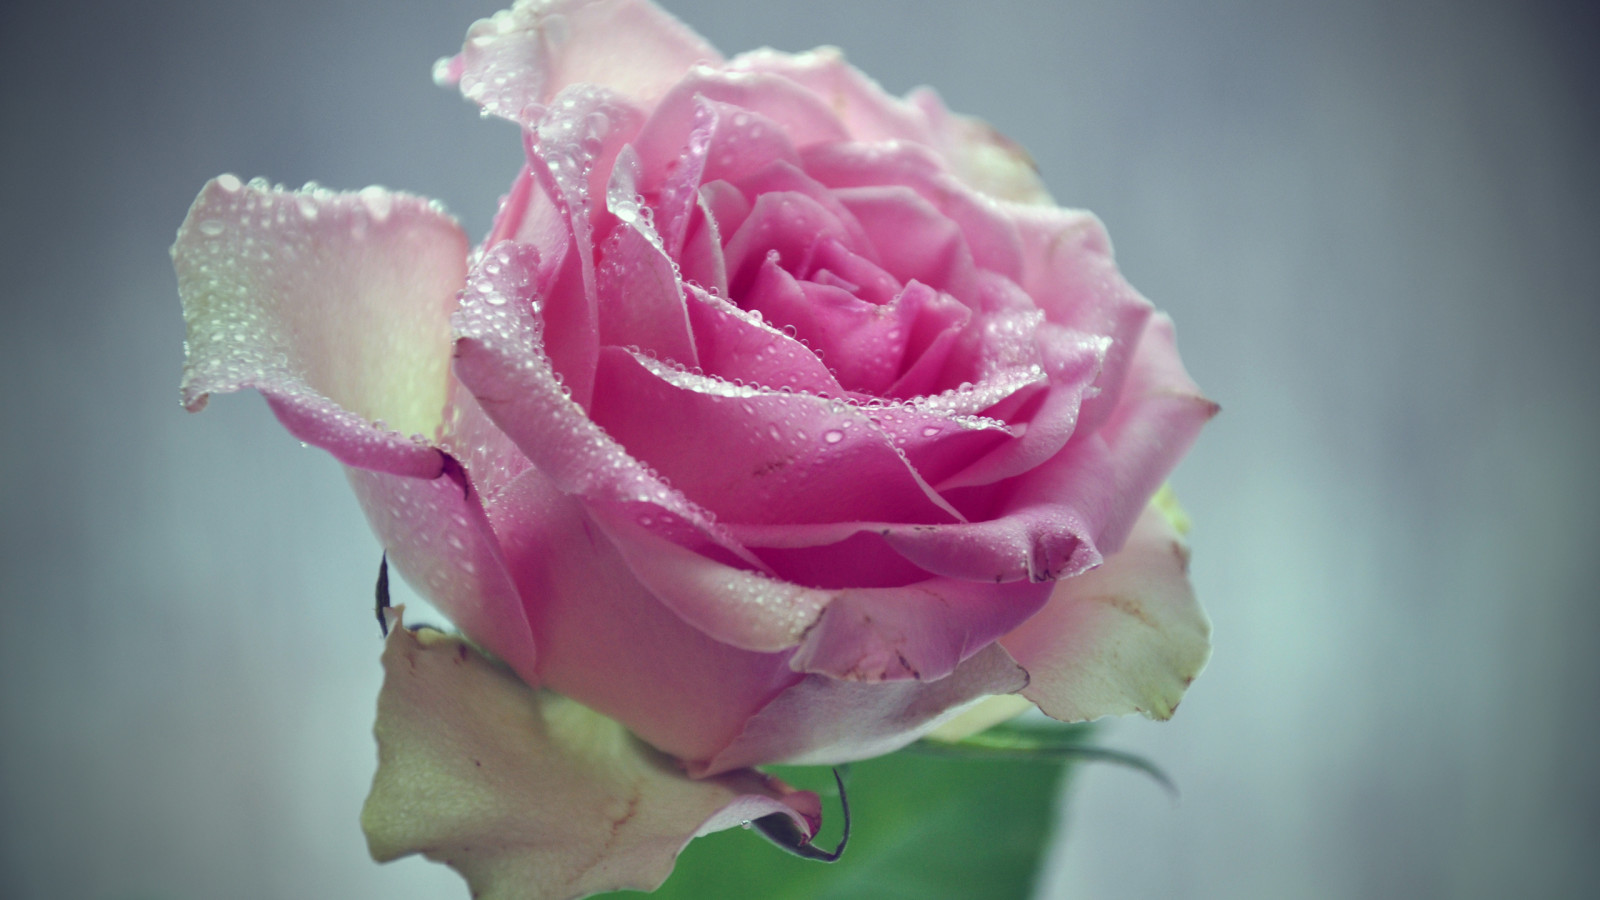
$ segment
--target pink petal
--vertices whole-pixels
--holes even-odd
[[[1183,366],[1176,347],[1173,323],[1167,315],[1158,312],[1149,321],[1131,362],[1121,398],[1109,420],[1094,435],[1105,442],[1114,462],[1115,502],[1109,502],[1097,540],[1103,553],[1116,551],[1141,509],[1129,502],[1130,498],[1151,496],[1186,453],[1202,427],[1221,409],[1216,403],[1204,397]]]
[[[607,234],[616,220],[589,199],[608,194],[611,174],[628,139],[637,131],[642,115],[606,90],[579,84],[564,91],[556,104],[530,125],[524,136],[530,166],[548,202],[534,205],[537,227],[515,229],[519,236],[529,231],[542,264],[537,282],[544,305],[542,317],[550,338],[547,350],[556,370],[581,406],[588,403],[599,340],[598,286],[595,256],[595,236]],[[544,258],[555,244],[565,259],[569,247],[575,251],[564,265]]]
[[[941,290],[949,290],[961,297],[962,274],[974,264],[960,228],[910,188],[891,185],[836,189],[835,195],[861,225],[886,270],[902,282],[919,281]]]
[[[372,856],[382,862],[417,852],[450,865],[466,878],[473,896],[565,900],[619,888],[653,890],[667,877],[679,852],[693,837],[771,814],[787,815],[802,835],[814,834],[821,818],[818,798],[748,769],[696,781],[679,771],[672,761],[635,740],[619,725],[565,698],[532,689],[459,640],[428,629],[415,634],[397,626],[384,651],[385,678],[375,727],[380,765],[361,817]]]
[[[1153,309],[1123,278],[1115,265],[1109,241],[1101,224],[1091,213],[1050,207],[1011,206],[1023,245],[1023,273],[1020,285],[1045,312],[1050,321],[1073,331],[1110,336],[1113,340],[1097,385],[1101,395],[1086,401],[1081,416],[1085,429],[1095,429],[1115,407],[1131,357]]]
[[[738,380],[750,385],[835,396],[843,395],[843,389],[813,352],[794,338],[719,296],[690,288],[688,310],[699,352],[701,369],[708,375],[728,382]]]
[[[933,133],[933,144],[965,183],[988,195],[999,199],[1028,204],[1052,204],[1051,198],[1038,173],[1036,165],[1025,149],[981,120],[951,113],[933,90],[924,87],[913,91],[907,98],[908,103],[922,111]]]
[[[1000,642],[1030,673],[1031,681],[1023,693],[1050,716],[1069,722],[1136,711],[1154,719],[1168,719],[1209,655],[1209,623],[1196,602],[1186,576],[1188,552],[1162,512],[1153,506],[1146,508],[1123,547],[1096,570],[1060,581],[1045,608]]]
[[[636,189],[637,158],[630,145],[619,155],[607,194],[607,207],[618,222],[601,253],[603,261],[597,275],[600,304],[600,340],[603,345],[632,346],[688,366],[697,365],[698,357],[685,305],[685,292],[673,259],[669,258]]]
[[[1035,613],[1049,596],[1049,586],[1026,583],[1005,584],[936,578],[896,588],[872,588],[840,592],[806,633],[789,664],[797,671],[823,674],[840,680],[870,682],[902,680],[936,681]]]
[[[960,228],[975,261],[981,267],[1015,281],[1022,271],[1021,247],[1016,225],[989,197],[970,188],[950,174],[938,156],[928,148],[908,143],[887,143],[838,142],[807,147],[802,153],[804,171],[832,189],[896,185],[910,188]]]
[[[827,105],[813,94],[781,78],[745,74],[735,75],[711,69],[696,69],[662,98],[638,137],[637,146],[646,171],[661,176],[670,171],[676,161],[687,160],[703,175],[697,182],[719,179],[734,180],[777,159],[799,164],[798,146],[843,139],[847,136]],[[686,160],[685,150],[700,143],[711,152]],[[648,176],[645,187],[654,189],[660,184]]]
[[[614,348],[603,350],[591,415],[596,423],[634,457],[647,462],[687,496],[725,521],[783,523],[886,519],[903,522],[947,522],[961,517],[929,489],[864,413],[842,402],[811,396],[730,384],[685,371]],[[713,452],[707,452],[706,435],[721,436]]]
[[[536,677],[536,647],[521,600],[507,572],[506,561],[477,494],[469,494],[454,478],[418,479],[351,468],[346,472],[369,522],[394,567],[419,592],[443,612],[463,633],[511,666],[524,680]]]
[[[1060,451],[1078,429],[1081,408],[1101,377],[1112,342],[1109,338],[1073,333],[1047,322],[1034,326],[1033,335],[1047,387],[1035,410],[1025,418],[1006,416],[1007,421],[1025,420],[1027,426],[1019,438],[999,446],[985,456],[971,458],[970,464],[959,472],[936,482],[941,490],[989,484],[1024,473],[1040,465]]]
[[[751,714],[800,677],[787,667],[787,654],[751,652],[717,640],[683,619],[641,584],[595,515],[604,515],[608,521],[650,519],[641,528],[655,533],[663,529],[660,510],[650,505],[586,501],[568,495],[538,469],[529,469],[488,508],[539,648],[538,682],[619,721],[652,745],[683,760],[706,760],[737,733]]]
[[[486,414],[541,472],[561,490],[596,502],[646,504],[667,512],[728,553],[759,568],[759,563],[711,521],[706,513],[638,461],[601,428],[571,396],[546,355],[541,301],[536,280],[541,268],[532,247],[507,242],[486,252],[462,293],[462,303],[455,316],[457,377],[471,390]]]
[[[741,54],[727,63],[730,70],[778,75],[803,86],[828,103],[854,139],[863,141],[904,140],[932,146],[934,137],[923,111],[890,95],[864,74],[848,64],[837,48],[826,47],[799,54],[788,54],[766,48]]]
[[[443,457],[428,444],[440,427],[449,383],[449,316],[465,274],[466,238],[453,220],[427,201],[370,187],[358,194],[338,194],[320,189],[291,192],[225,175],[208,183],[190,209],[173,249],[187,328],[187,353],[182,394],[186,407],[200,410],[209,393],[254,388],[263,393],[280,419],[298,438],[326,449],[349,466],[432,478],[442,471]]]
[[[1027,683],[1027,674],[995,643],[967,659],[948,676],[936,681],[902,681],[874,684],[838,680],[813,674],[778,696],[749,721],[742,733],[707,763],[690,765],[690,772],[699,775],[713,774],[772,760],[803,764],[832,764],[875,757],[903,747],[934,728],[978,697],[1020,691]]]
[[[519,0],[511,8],[472,24],[460,55],[437,71],[444,80],[459,79],[462,93],[490,113],[524,124],[524,109],[530,105],[547,105],[566,87],[576,84],[595,84],[645,106],[659,98],[698,62],[720,63],[720,54],[699,36],[648,0]]]

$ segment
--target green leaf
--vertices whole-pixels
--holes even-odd
[[[1055,801],[1067,769],[1062,758],[1044,754],[1003,760],[954,758],[906,751],[850,765],[846,781],[853,822],[850,844],[842,859],[830,865],[789,856],[754,832],[736,829],[694,840],[679,858],[675,872],[653,897],[674,900],[745,897],[772,900],[964,900],[976,897],[1019,900],[1029,897],[1055,814]],[[840,822],[837,790],[827,767],[771,767],[771,771],[791,784],[819,792],[829,816],[816,845],[831,849],[839,839]],[[616,892],[608,897],[643,897],[636,892]]]

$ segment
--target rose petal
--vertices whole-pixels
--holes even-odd
[[[908,143],[835,142],[806,147],[802,152],[804,170],[820,182],[834,189],[896,185],[910,188],[960,228],[975,261],[982,268],[1015,281],[1022,275],[1022,246],[1015,223],[989,197],[965,185],[949,173],[938,155],[928,148]]]
[[[1054,718],[1071,722],[1136,711],[1156,720],[1170,717],[1190,682],[1198,675],[1209,655],[1209,623],[1194,597],[1186,575],[1188,551],[1162,512],[1153,505],[1145,509],[1123,547],[1096,570],[1060,581],[1045,608],[1000,642],[1030,672],[1031,680],[1023,694]]]
[[[840,396],[845,391],[813,352],[794,338],[766,323],[760,316],[741,309],[725,299],[690,287],[688,309],[700,356],[700,365],[706,375],[725,380],[821,395]]]
[[[462,94],[483,107],[486,112],[522,123],[523,109],[532,104],[545,105],[570,84],[595,84],[644,105],[659,98],[696,63],[721,61],[720,54],[699,36],[649,0],[519,0],[511,8],[472,24],[460,55],[437,70],[447,79],[459,79]]]
[[[992,644],[963,662],[951,675],[936,681],[903,681],[875,684],[843,681],[812,674],[777,697],[749,721],[742,733],[706,764],[690,764],[690,771],[700,776],[733,770],[759,762],[778,760],[799,764],[833,764],[870,758],[897,750],[937,727],[980,696],[1015,692],[1027,685],[1027,673],[997,644]]]
[[[579,404],[588,405],[600,332],[595,247],[596,235],[605,235],[616,221],[589,198],[608,195],[610,175],[628,139],[636,132],[642,116],[608,90],[580,84],[563,91],[557,102],[529,125],[524,137],[528,161],[549,203],[536,205],[538,228],[517,228],[519,234],[532,230],[542,267],[536,281],[543,304],[542,319],[550,337],[547,351],[556,371]],[[577,251],[564,266],[544,259],[550,243],[558,244],[564,257],[569,247]]]
[[[476,493],[470,494],[453,478],[426,480],[349,468],[346,473],[373,530],[398,572],[465,634],[504,661],[525,678],[535,678],[536,645],[520,597],[509,576],[502,550]]]
[[[650,220],[636,187],[637,157],[630,145],[620,153],[607,192],[607,208],[619,221],[601,253],[603,261],[597,274],[600,314],[600,340],[602,345],[633,346],[690,367],[698,364],[698,356],[685,305],[685,292],[673,260],[667,256],[663,243]]]
[[[904,522],[957,522],[962,517],[930,489],[863,412],[840,401],[728,383],[689,372],[615,348],[602,350],[591,415],[594,422],[635,457],[648,463],[696,503],[728,521],[782,523],[883,519]],[[714,453],[708,453],[704,435],[726,436]],[[860,484],[872,484],[870,492],[857,489]]]
[[[986,455],[968,458],[972,461],[960,471],[936,481],[941,490],[990,484],[1030,471],[1055,455],[1079,429],[1082,406],[1093,395],[1093,387],[1101,381],[1106,358],[1114,342],[1106,337],[1074,333],[1046,321],[1028,329],[1038,350],[1039,368],[1044,374],[1047,386],[1035,407],[1027,416],[1003,416],[1009,421],[1023,421],[1027,425],[1018,438],[1000,445]],[[992,409],[988,415],[1003,415]]]
[[[803,835],[813,834],[821,816],[817,797],[747,770],[695,782],[670,760],[635,740],[619,724],[566,699],[532,689],[458,639],[430,630],[415,633],[397,626],[383,651],[385,678],[375,728],[380,764],[361,816],[371,855],[382,862],[418,852],[454,867],[467,881],[473,896],[498,900],[566,900],[613,889],[653,890],[667,877],[679,852],[693,837],[769,814],[787,815]]]
[[[936,578],[901,587],[839,591],[806,635],[789,663],[796,671],[824,674],[840,680],[870,682],[912,679],[931,682],[946,677],[957,665],[1027,619],[1042,606],[1050,594],[1049,585],[982,582]]]
[[[905,140],[931,146],[935,138],[922,111],[890,95],[866,75],[846,62],[841,51],[834,47],[823,47],[808,52],[789,54],[766,48],[741,54],[728,62],[727,69],[778,75],[803,86],[828,103],[854,139],[864,141]]]
[[[950,112],[934,90],[925,87],[914,90],[906,101],[923,112],[934,135],[934,144],[964,182],[976,189],[996,198],[1026,204],[1049,204],[1053,202],[1039,175],[1036,164],[1026,150],[982,120]]]
[[[535,281],[540,270],[536,253],[529,246],[506,242],[486,252],[470,279],[455,317],[457,376],[473,393],[486,414],[544,475],[566,492],[597,502],[649,504],[674,515],[713,543],[758,569],[761,564],[712,522],[704,510],[667,485],[598,426],[569,393],[546,354],[543,321],[535,315],[543,310]]]
[[[1113,462],[1113,480],[1100,486],[1110,492],[1099,505],[1103,512],[1097,540],[1103,553],[1115,552],[1143,507],[1132,503],[1134,498],[1151,497],[1186,453],[1201,429],[1221,408],[1216,403],[1204,397],[1183,366],[1177,350],[1173,323],[1167,315],[1158,312],[1150,319],[1131,360],[1120,400],[1109,420],[1095,433],[1095,440],[1104,440]]]
[[[704,68],[695,70],[663,98],[640,133],[636,146],[648,174],[644,187],[655,190],[661,184],[652,179],[669,173],[700,134],[710,152],[688,160],[699,174],[696,183],[719,179],[733,180],[779,159],[798,165],[800,158],[797,146],[845,138],[845,131],[822,101],[785,79],[745,74],[736,75]]]
[[[638,580],[595,516],[652,521],[645,529],[673,537],[674,528],[655,506],[582,501],[564,493],[537,469],[529,469],[488,510],[539,645],[538,676],[541,684],[624,723],[630,730],[659,749],[685,760],[707,759],[736,734],[749,716],[799,677],[788,668],[787,654],[750,652],[711,638],[668,608]]]
[[[292,192],[224,175],[207,184],[191,208],[172,249],[186,319],[187,349],[182,396],[189,410],[202,409],[209,393],[254,388],[264,394],[280,419],[298,438],[326,449],[347,465],[431,478],[442,472],[443,456],[411,434],[433,439],[441,422],[449,380],[449,316],[465,274],[466,238],[455,221],[425,200],[376,188],[346,195],[315,188]]]
[[[1023,272],[1020,284],[1052,322],[1073,331],[1110,336],[1112,340],[1097,386],[1100,394],[1085,401],[1080,417],[1082,429],[1096,429],[1118,403],[1123,379],[1153,307],[1124,280],[1113,259],[1110,243],[1101,222],[1090,213],[1047,206],[1010,206],[1010,211],[1017,224],[1023,248]]]

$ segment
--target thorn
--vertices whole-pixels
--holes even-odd
[[[383,637],[387,638],[389,630],[385,612],[391,607],[388,584],[387,552],[385,550],[381,559],[379,572],[376,587],[376,616]]]

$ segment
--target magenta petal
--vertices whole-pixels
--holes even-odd
[[[188,328],[182,399],[190,410],[202,408],[209,393],[255,388],[263,393],[290,432],[352,466],[421,477],[439,475],[443,459],[430,445],[441,423],[449,381],[449,316],[465,274],[466,240],[457,223],[426,200],[374,188],[344,195],[316,188],[293,192],[225,175],[208,183],[191,208],[172,249]]]
[[[619,221],[601,254],[604,261],[597,272],[602,345],[632,346],[691,367],[699,362],[684,302],[684,288],[673,260],[669,258],[637,192],[633,174],[638,162],[631,146],[624,148],[618,159],[607,194],[608,211]]]
[[[648,0],[519,0],[511,8],[472,24],[460,55],[436,72],[440,80],[458,80],[462,94],[491,113],[520,123],[526,106],[547,104],[565,87],[575,84],[597,84],[643,105],[660,97],[697,62],[720,63],[720,54],[699,36]]]
[[[544,333],[536,297],[537,253],[523,245],[505,243],[487,252],[462,294],[462,304],[454,318],[456,333],[456,372],[487,414],[539,469],[563,491],[598,502],[651,504],[671,513],[727,551],[759,568],[759,563],[709,520],[707,514],[634,458],[596,423],[568,393],[545,352]]]
[[[1187,550],[1160,510],[1153,505],[1144,510],[1125,545],[1096,570],[1059,582],[1044,609],[1000,642],[1029,672],[1032,680],[1023,693],[1049,715],[1065,721],[1081,721],[1101,716],[1139,712],[1156,719],[1168,718],[1209,655],[1209,623],[1196,602],[1187,578]]]
[[[795,339],[721,297],[690,288],[688,309],[700,357],[700,365],[705,374],[731,382],[738,381],[749,385],[837,396],[844,390],[813,352]]]
[[[718,641],[749,651],[774,652],[796,646],[834,596],[831,592],[803,587],[758,573],[730,567],[651,533],[655,520],[647,514],[643,519],[598,507],[590,511],[641,584],[687,622]]]
[[[425,480],[349,468],[347,474],[369,522],[395,568],[468,637],[510,665],[524,680],[537,684],[536,647],[521,600],[509,576],[501,548],[476,494],[470,495],[452,478]]]
[[[596,208],[589,198],[606,195],[614,163],[639,125],[640,113],[605,90],[580,84],[564,91],[556,104],[531,123],[524,136],[529,162],[548,202],[532,205],[538,217],[517,230],[519,236],[531,232],[541,265],[536,286],[544,301],[543,320],[549,335],[547,352],[568,389],[581,405],[588,403],[599,340],[598,288],[594,245],[597,233],[603,235],[612,222],[608,213]],[[561,265],[548,258],[553,243],[561,248]],[[567,255],[569,246],[577,252]]]
[[[591,416],[635,458],[648,462],[688,497],[726,521],[788,523],[884,519],[902,522],[958,522],[961,516],[927,487],[865,413],[841,401],[730,384],[610,347],[603,350]],[[725,436],[714,452],[707,452],[705,435]],[[857,488],[864,483],[873,485],[869,492]]]
[[[742,733],[705,764],[690,765],[691,774],[708,775],[775,760],[799,764],[834,764],[879,756],[903,747],[934,728],[966,704],[983,696],[1020,691],[1028,682],[1027,673],[997,644],[992,644],[967,659],[947,677],[934,681],[902,681],[874,684],[838,680],[813,674],[780,694],[749,721]]]

